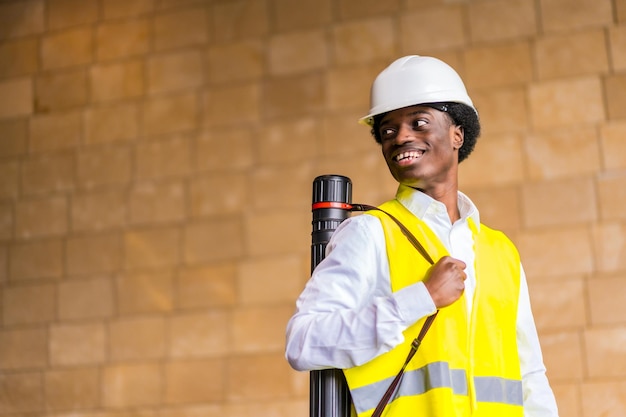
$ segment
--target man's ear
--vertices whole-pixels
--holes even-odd
[[[451,134],[453,135],[452,139],[453,147],[457,150],[461,148],[464,142],[464,130],[462,126],[460,125],[452,125],[451,127],[452,131]]]

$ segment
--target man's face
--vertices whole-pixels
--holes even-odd
[[[423,190],[428,194],[432,194],[440,185],[448,186],[457,182],[458,150],[463,142],[463,132],[461,127],[454,125],[449,116],[443,112],[426,106],[411,106],[389,112],[382,118],[379,129],[383,155],[392,175],[399,183]]]

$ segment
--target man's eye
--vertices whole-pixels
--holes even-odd
[[[422,127],[428,123],[424,120],[422,119],[418,119],[413,122],[413,128],[416,129]]]
[[[395,130],[391,128],[384,128],[382,129],[381,130],[381,136],[384,137],[388,137],[394,134],[395,132]]]

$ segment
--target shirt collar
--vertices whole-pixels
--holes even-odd
[[[404,185],[399,185],[396,195],[396,199],[420,219],[423,219],[429,209],[435,209],[442,206],[446,216],[445,206],[440,202],[420,191]],[[480,227],[480,219],[478,209],[468,196],[458,190],[458,205],[461,218],[463,220],[471,219],[479,230]]]

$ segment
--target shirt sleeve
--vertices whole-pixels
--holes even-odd
[[[403,341],[403,331],[422,317],[434,313],[436,307],[423,283],[414,284],[394,293],[391,290],[384,234],[379,219],[368,215],[359,215],[344,221],[334,233],[327,247],[326,257],[317,266],[296,303],[296,311],[287,325],[285,356],[295,370],[311,370],[329,368],[345,369],[362,364],[391,349]]]
[[[520,268],[521,272],[519,301],[518,306],[517,333],[517,342],[522,378],[524,413],[524,417],[558,417],[558,410],[554,395],[547,378],[540,345],[531,308],[527,282],[523,268]]]

